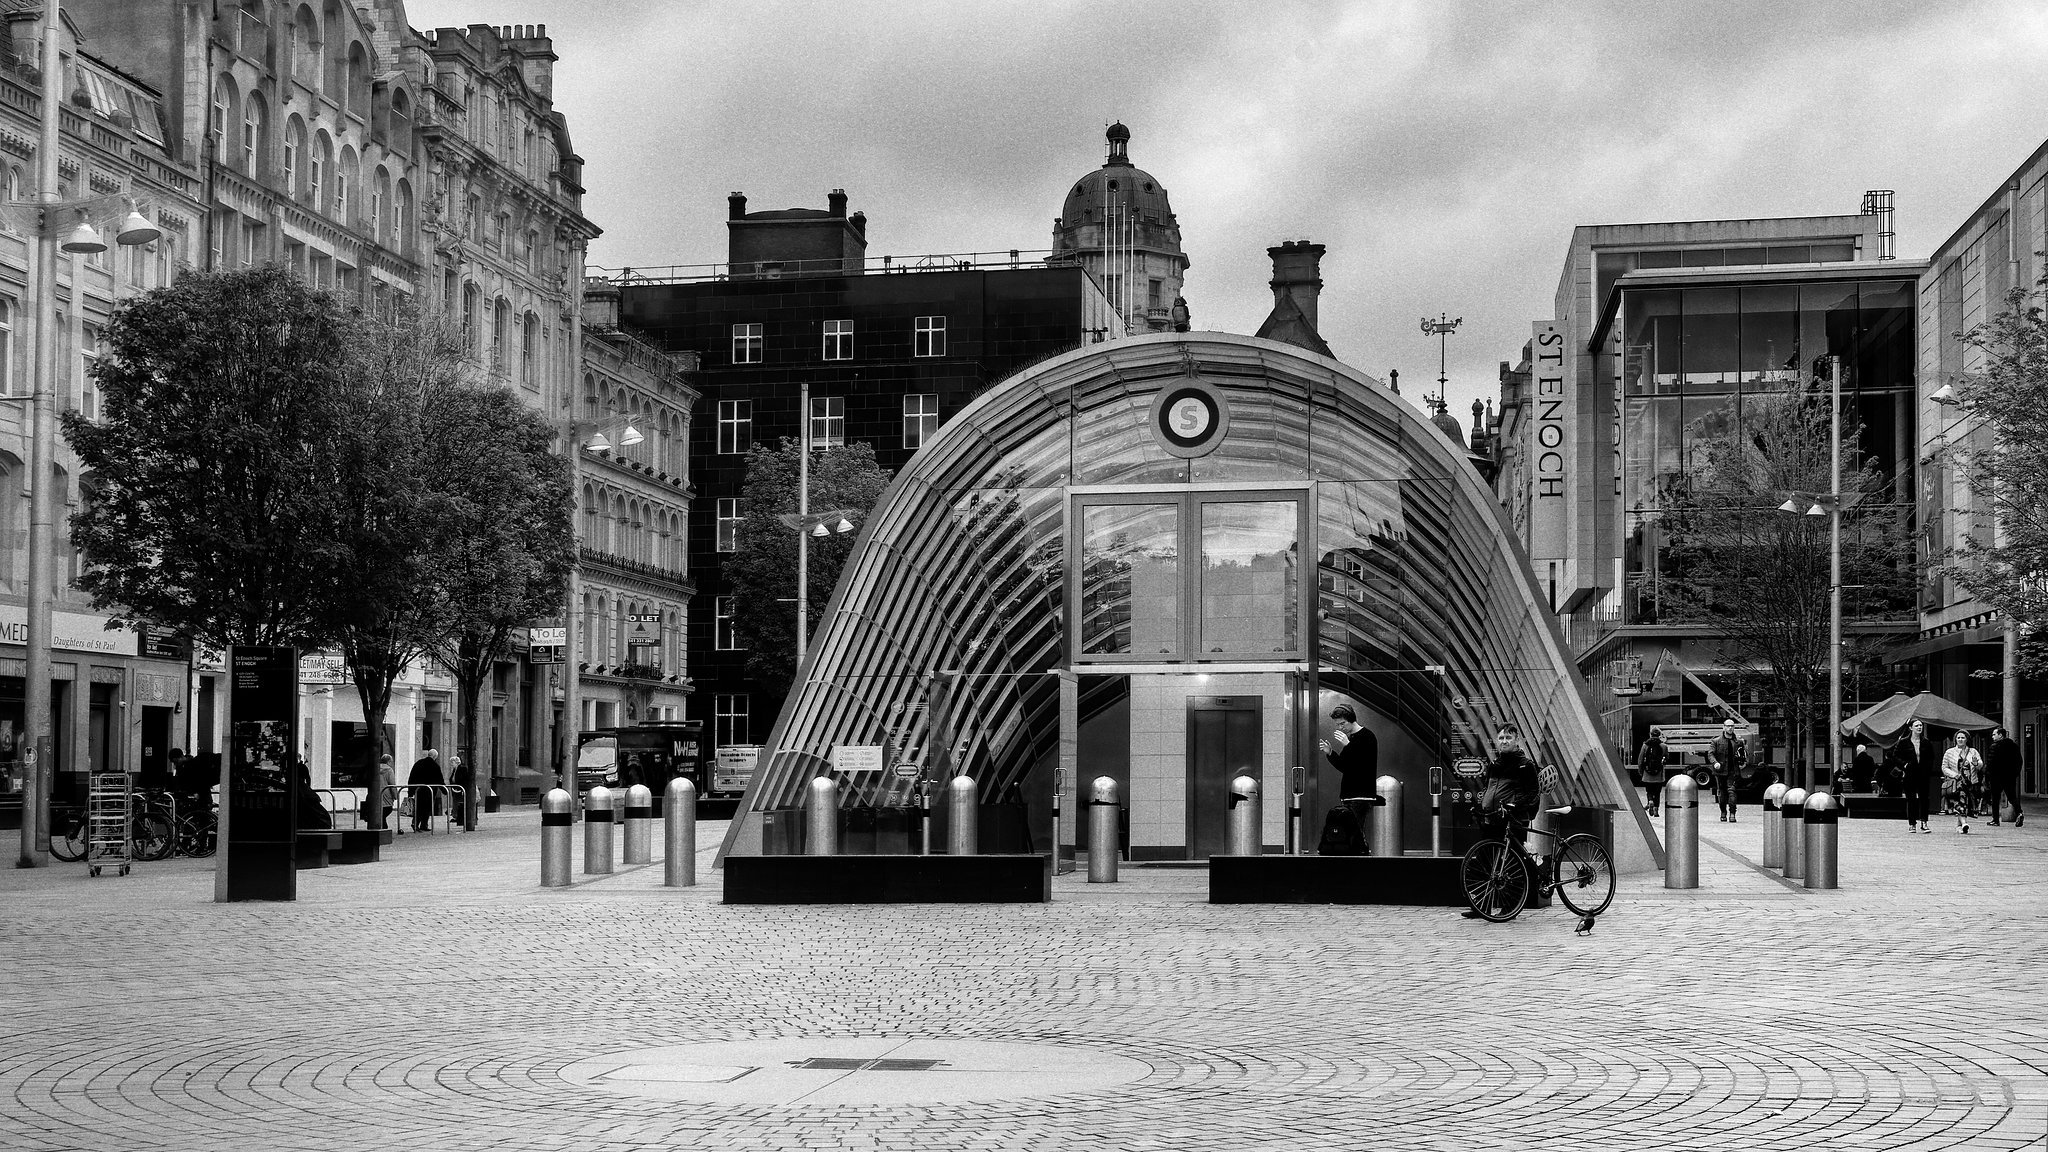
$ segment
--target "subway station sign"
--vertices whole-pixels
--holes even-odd
[[[1565,590],[1569,581],[1567,571],[1571,548],[1571,479],[1575,475],[1574,398],[1571,379],[1576,361],[1562,326],[1553,320],[1532,324],[1531,369],[1533,442],[1529,459],[1530,470],[1529,553],[1539,583],[1555,595]]]

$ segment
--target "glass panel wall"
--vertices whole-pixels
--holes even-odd
[[[1179,508],[1173,504],[1115,505],[1084,506],[1081,631],[1083,654],[1175,656],[1180,648],[1179,579]]]
[[[1298,504],[1293,501],[1278,502],[1212,501],[1201,504],[1201,646],[1204,653],[1258,656],[1294,652],[1300,648],[1297,537]]]

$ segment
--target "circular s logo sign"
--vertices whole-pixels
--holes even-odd
[[[1219,389],[1193,378],[1182,378],[1162,389],[1152,404],[1151,426],[1155,440],[1170,454],[1185,458],[1199,457],[1215,450],[1223,441],[1228,429],[1229,415],[1224,396]]]

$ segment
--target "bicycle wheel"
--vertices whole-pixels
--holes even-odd
[[[75,817],[68,817],[53,826],[50,842],[51,855],[58,860],[66,862],[76,862],[85,858],[89,845],[85,818],[80,815]]]
[[[210,857],[215,850],[215,825],[209,813],[205,818],[189,815],[180,817],[177,824],[177,854],[197,858]]]
[[[1463,857],[1461,869],[1463,888],[1470,908],[1482,918],[1495,922],[1502,922],[1515,918],[1526,904],[1531,883],[1527,867],[1520,854],[1503,841],[1489,840],[1473,845]]]
[[[1609,906],[1614,894],[1616,882],[1610,854],[1597,838],[1583,833],[1566,837],[1553,858],[1553,864],[1557,895],[1572,912],[1582,916],[1597,916]]]
[[[132,852],[135,859],[143,861],[159,861],[170,855],[175,842],[175,837],[169,818],[162,813],[154,810],[137,812],[132,818]]]

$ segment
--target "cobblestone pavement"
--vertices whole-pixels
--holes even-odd
[[[1048,907],[723,907],[716,872],[697,890],[663,890],[659,863],[549,891],[538,888],[536,816],[496,815],[478,834],[401,838],[380,864],[302,873],[297,904],[212,904],[208,862],[144,864],[130,877],[87,880],[82,864],[0,874],[0,1147],[25,1152],[78,1149],[997,1149],[2048,1149],[2048,827],[1908,836],[1898,824],[1843,823],[1842,891],[1807,893],[1759,871],[1761,819],[1704,827],[1699,891],[1665,892],[1658,876],[1625,877],[1614,909],[1583,939],[1561,909],[1489,926],[1437,909],[1206,905],[1202,871],[1127,868],[1115,887],[1063,876]],[[656,1047],[786,1038],[832,1046],[870,1037],[1046,1044],[1140,1061],[1150,1070],[1121,1085],[978,1101],[814,1104],[663,1101],[570,1079],[568,1066]]]

